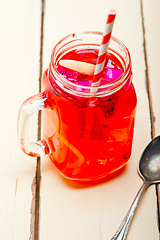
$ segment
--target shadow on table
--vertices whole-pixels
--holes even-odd
[[[90,182],[86,181],[81,182],[81,181],[70,180],[66,178],[59,173],[58,172],[55,166],[52,161],[49,160],[51,159],[45,158],[45,161],[43,158],[43,166],[42,171],[46,173],[48,172],[49,174],[54,175],[54,180],[56,177],[57,181],[63,182],[66,186],[76,189],[80,189],[83,188],[92,187],[96,185],[107,183],[108,181],[112,181],[114,179],[118,178],[123,174],[125,173],[127,169],[127,165],[126,165],[120,169],[113,173],[108,176],[105,177],[101,179],[89,181]]]
[[[90,182],[86,181],[82,182],[78,181],[75,181],[67,179],[64,177],[60,175],[62,179],[65,183],[66,184],[70,187],[77,189],[80,188],[84,188],[91,187],[96,185],[103,184],[107,182],[117,178],[126,171],[127,167],[128,166],[125,166],[115,172],[101,179],[89,181]]]

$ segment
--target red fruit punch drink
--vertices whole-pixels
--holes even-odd
[[[89,181],[103,178],[113,173],[123,167],[127,162],[131,155],[135,116],[137,100],[135,90],[132,81],[132,76],[131,61],[129,51],[121,41],[114,37],[111,38],[104,69],[100,84],[93,93],[91,90],[92,86],[93,72],[96,62],[102,35],[100,32],[86,32],[78,34],[72,34],[67,36],[58,43],[53,50],[49,68],[44,72],[42,80],[44,93],[47,99],[47,106],[43,113],[43,130],[45,139],[49,146],[51,152],[49,156],[60,173],[65,177],[72,180],[83,181]]]

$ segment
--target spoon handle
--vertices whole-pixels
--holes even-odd
[[[125,217],[120,226],[114,235],[111,239],[112,240],[125,240],[127,236],[128,231],[133,217],[138,204],[141,197],[144,191],[149,185],[149,183],[145,182],[144,182],[142,186],[138,192],[130,208]]]

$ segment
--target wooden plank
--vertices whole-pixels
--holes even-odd
[[[0,60],[1,72],[1,108],[0,117],[1,121],[0,128],[1,135],[0,140],[1,151],[0,168],[0,190],[1,194],[0,201],[0,214],[1,212],[0,223],[1,227],[0,234],[0,239],[32,239],[32,229],[30,223],[33,218],[34,213],[30,214],[34,209],[32,204],[34,203],[34,189],[35,185],[34,180],[36,165],[36,159],[26,156],[21,150],[18,144],[17,137],[17,125],[18,109],[23,101],[30,96],[38,92],[39,62],[40,26],[40,1],[22,1],[18,0],[14,1],[8,0],[10,1],[1,1],[0,6],[0,27],[1,31],[0,46],[0,50],[1,56]],[[33,120],[34,125],[31,129],[34,141],[37,135],[36,131],[37,119]]]
[[[160,86],[159,75],[159,61],[160,49],[159,45],[160,31],[160,27],[159,23],[160,19],[160,5],[159,1],[154,0],[152,3],[149,1],[142,1],[144,16],[144,21],[145,35],[144,35],[146,42],[146,58],[148,70],[148,76],[149,96],[151,115],[152,132],[152,136],[153,138],[159,135],[160,135],[160,128],[159,124],[160,120],[160,114],[159,105],[160,99],[159,90]],[[159,221],[159,230],[160,228],[160,185],[157,185],[157,192],[158,202],[157,200],[158,205],[157,218]]]
[[[75,31],[90,30],[98,30],[103,31],[107,12],[110,8],[115,8],[118,12],[114,27],[113,34],[123,41],[129,48],[132,56],[134,77],[134,83],[138,97],[138,102],[136,122],[132,157],[125,171],[117,177],[105,183],[95,186],[87,188],[75,188],[67,185],[59,175],[50,161],[47,157],[43,158],[42,165],[41,213],[41,228],[40,235],[42,240],[51,239],[88,239],[110,239],[117,229],[129,208],[131,203],[142,183],[142,181],[137,173],[138,164],[142,151],[151,139],[150,132],[150,121],[148,100],[146,91],[145,66],[143,46],[143,35],[140,3],[138,0],[130,2],[126,0],[120,1],[116,0],[112,1],[93,1],[95,2],[82,0],[80,1],[48,1],[46,3],[44,37],[44,69],[47,68],[50,57],[50,54],[54,44],[65,35]],[[131,240],[151,239],[158,240],[158,234],[156,216],[156,200],[155,187],[151,186],[145,193],[141,200],[133,221],[127,238]]]
[[[159,44],[160,32],[160,23],[159,25],[160,17],[160,5],[159,1],[154,0],[151,4],[151,2],[147,0],[148,1],[143,1],[144,15],[145,32],[146,44],[146,49],[148,65],[148,74],[150,85],[150,89],[154,118],[155,116],[155,133],[154,135],[156,136],[160,134],[160,123],[159,125],[160,120],[159,101],[160,97],[159,93],[159,89],[160,83],[158,71],[159,67],[159,60],[160,48]]]

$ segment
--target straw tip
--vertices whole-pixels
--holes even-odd
[[[114,9],[110,9],[109,12],[109,14],[116,15],[117,13],[118,12]]]

